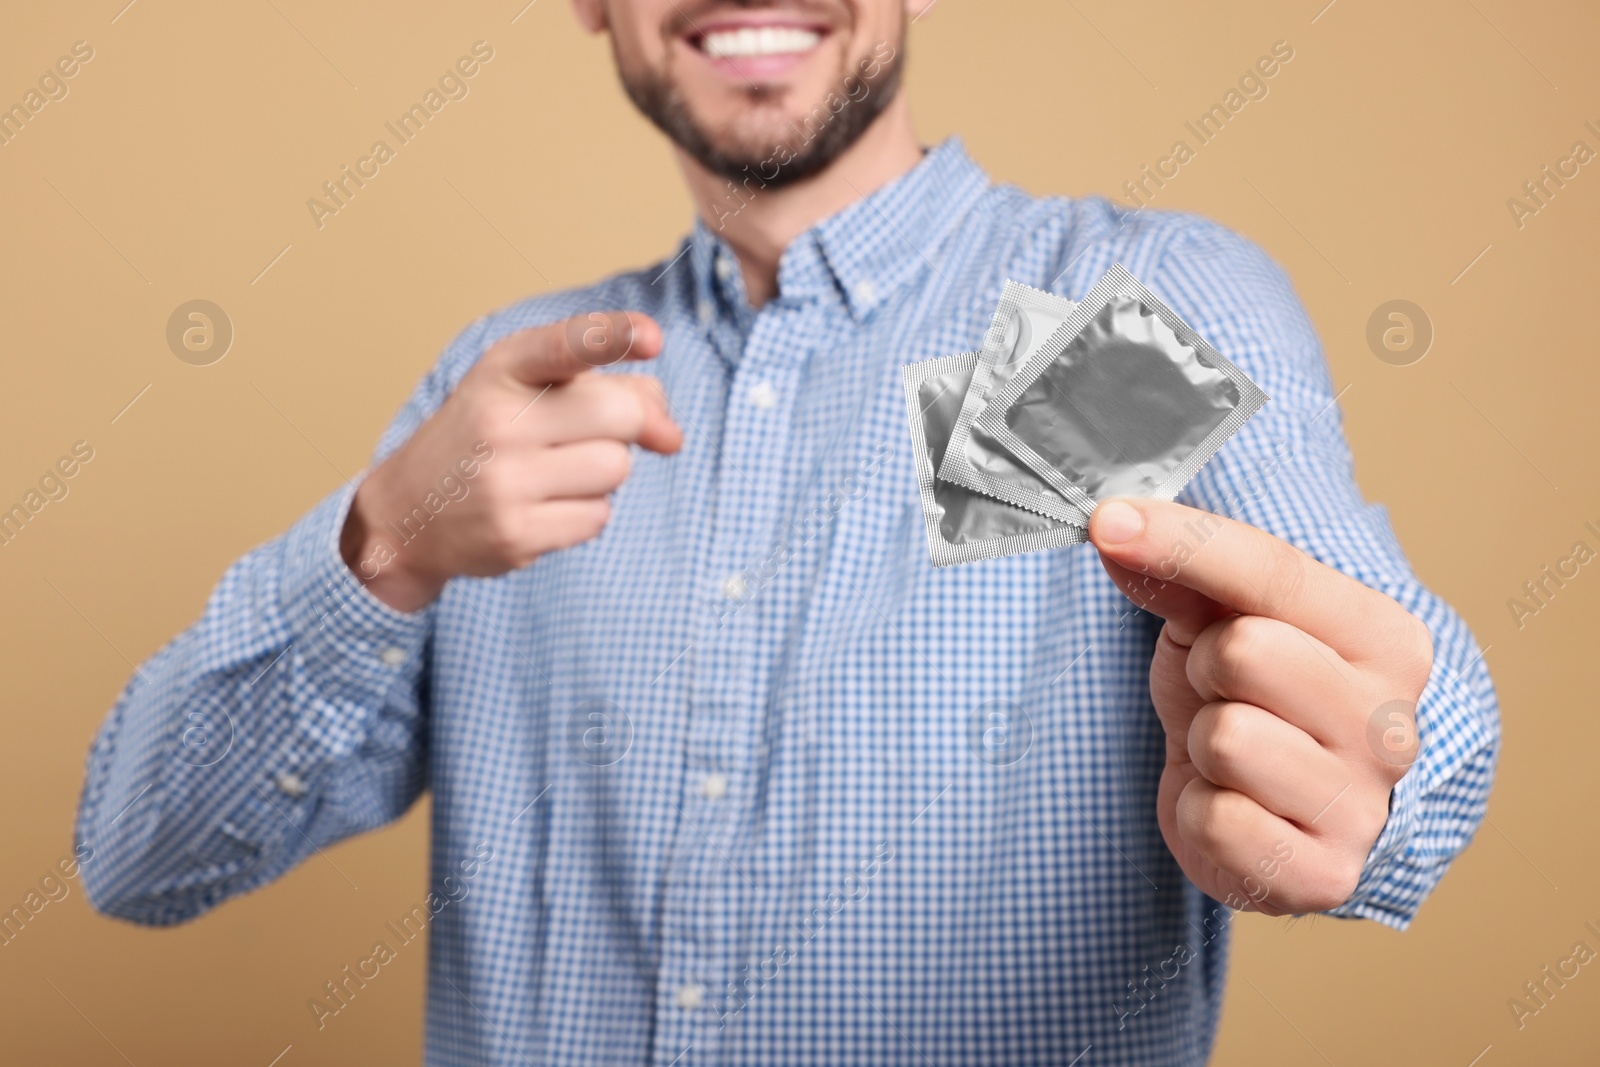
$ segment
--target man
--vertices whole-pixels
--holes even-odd
[[[477,321],[455,341],[382,439],[369,472],[227,571],[201,619],[134,677],[94,744],[78,833],[97,850],[84,879],[96,908],[143,924],[182,922],[279,876],[323,846],[399,817],[427,785],[434,800],[427,1055],[429,1064],[1199,1064],[1208,1056],[1222,993],[1231,909],[1363,916],[1403,928],[1480,820],[1498,748],[1495,696],[1469,632],[1411,573],[1381,511],[1360,500],[1318,340],[1285,276],[1260,250],[1220,226],[1186,214],[1122,211],[1102,199],[1040,200],[989,183],[955,139],[924,152],[898,89],[908,26],[932,0],[573,0],[583,25],[608,35],[628,94],[673,141],[700,216],[679,255],[588,289],[533,298]],[[1182,503],[1104,503],[1085,545],[936,570],[928,564],[899,382],[901,364],[976,348],[1006,277],[1076,298],[1113,262],[1124,263],[1273,397],[1195,480]],[[335,990],[308,1008],[321,1021],[342,1007]]]

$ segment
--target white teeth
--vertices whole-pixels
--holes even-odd
[[[812,31],[790,27],[764,26],[708,33],[703,40],[702,47],[706,54],[714,58],[737,58],[768,55],[802,53],[815,48],[821,41],[820,35]]]

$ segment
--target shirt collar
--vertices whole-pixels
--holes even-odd
[[[923,159],[910,171],[797,236],[779,259],[778,294],[782,300],[822,296],[842,300],[858,321],[924,269],[932,267],[942,238],[961,220],[990,183],[986,173],[969,157],[960,138],[954,135],[924,154]],[[713,309],[741,309],[747,307],[734,253],[703,218],[697,217],[690,240],[690,257],[703,321]]]

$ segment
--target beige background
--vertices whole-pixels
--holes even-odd
[[[0,105],[19,99],[74,41],[88,40],[96,55],[0,154],[0,326],[7,382],[0,392],[0,499],[7,507],[80,438],[96,456],[0,555],[5,734],[0,757],[0,910],[9,910],[68,851],[87,743],[132,667],[190,622],[226,563],[279,530],[365,462],[376,435],[455,330],[488,308],[662,257],[691,218],[666,146],[621,97],[604,43],[581,36],[562,0],[319,4],[304,0],[105,0],[8,6],[0,39]],[[1600,522],[1594,365],[1600,163],[1590,164],[1519,231],[1505,201],[1600,123],[1600,7],[1577,0],[1335,0],[1174,2],[945,0],[913,29],[909,88],[925,141],[958,131],[993,174],[1039,193],[1116,192],[1280,39],[1296,57],[1161,193],[1156,204],[1210,214],[1260,242],[1290,270],[1326,342],[1367,495],[1385,502],[1420,574],[1465,613],[1488,652],[1505,714],[1505,751],[1489,822],[1409,933],[1334,921],[1242,920],[1216,1064],[1592,1064],[1600,1037],[1600,964],[1585,969],[1519,1031],[1506,1002],[1600,923],[1595,635],[1600,563],[1592,564],[1519,629],[1506,601]],[[340,846],[271,887],[183,928],[152,932],[93,916],[77,883],[0,950],[0,1026],[8,1062],[302,1065],[417,1061],[425,950],[414,947],[318,1033],[305,1001],[425,891],[425,810],[388,830]],[[479,38],[496,49],[464,100],[452,103],[320,232],[304,203]],[[237,331],[230,353],[210,367],[180,363],[164,341],[169,313],[193,297],[222,305]],[[1420,304],[1437,330],[1425,359],[1400,368],[1378,360],[1365,341],[1369,314],[1394,297]]]

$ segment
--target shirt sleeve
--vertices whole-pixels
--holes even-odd
[[[97,734],[90,751],[76,828],[86,894],[96,910],[135,922],[161,926],[194,918],[223,900],[274,880],[326,845],[395,819],[406,811],[425,786],[426,657],[433,608],[402,614],[379,601],[352,574],[339,552],[339,538],[358,480],[333,492],[281,536],[235,561],[216,586],[200,619],[137,668]],[[476,358],[487,319],[461,333],[382,436],[378,459],[397,447],[443,402],[451,367]]]
[[[1434,644],[1434,666],[1415,712],[1421,753],[1393,791],[1386,826],[1370,851],[1353,896],[1328,914],[1369,918],[1402,930],[1479,826],[1485,811],[1499,748],[1499,706],[1479,647],[1460,615],[1418,580],[1398,543],[1384,507],[1364,502],[1356,485],[1336,396],[1315,330],[1285,273],[1259,247],[1216,223],[1186,216],[1191,223],[1158,264],[1148,286],[1229,359],[1241,366],[1272,398],[1181,494],[1183,502],[1260,527],[1392,598],[1428,625]],[[1381,735],[1385,709],[1374,708],[1375,731]]]

